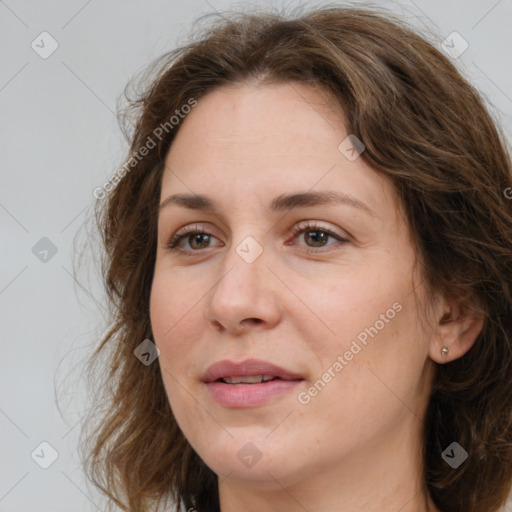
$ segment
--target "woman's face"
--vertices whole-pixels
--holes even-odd
[[[220,88],[202,98],[186,117],[167,156],[161,191],[161,204],[173,194],[205,195],[214,207],[205,209],[202,201],[168,201],[159,213],[158,245],[150,307],[152,327],[169,403],[181,429],[200,457],[216,474],[261,485],[290,485],[318,475],[350,470],[358,476],[358,468],[393,471],[392,459],[402,462],[404,450],[419,448],[421,422],[430,390],[433,368],[428,357],[432,328],[421,322],[412,280],[421,299],[424,293],[420,277],[413,272],[415,256],[406,224],[398,211],[393,187],[357,155],[360,147],[350,152],[343,120],[329,109],[318,91],[300,83],[268,86]],[[226,359],[236,363],[255,358],[279,366],[298,377],[295,381],[254,384],[204,383],[204,375],[212,364]],[[301,194],[339,194],[340,201],[316,201]],[[192,230],[176,244],[183,252],[168,248],[170,240],[185,228]]]

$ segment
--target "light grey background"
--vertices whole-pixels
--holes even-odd
[[[241,5],[222,0],[192,0],[187,2],[155,0],[141,2],[122,0],[24,1],[0,0],[0,174],[1,178],[0,199],[1,252],[0,273],[1,348],[0,373],[0,512],[67,512],[105,509],[101,497],[86,486],[77,454],[78,433],[87,402],[79,384],[78,365],[102,333],[102,291],[97,279],[72,274],[73,240],[94,200],[93,189],[102,185],[119,165],[127,148],[118,129],[115,114],[117,100],[128,80],[151,60],[185,40],[192,22],[203,14]],[[438,47],[446,36],[457,30],[470,46],[455,62],[488,99],[490,108],[512,141],[511,0],[405,0],[394,2],[378,2],[402,14],[419,28],[438,32]],[[40,468],[30,455],[45,440],[58,452],[58,459],[47,469]],[[33,41],[42,48],[39,35],[45,30],[58,42],[58,49],[45,60],[30,47]],[[50,238],[58,252],[44,263],[31,250],[42,237]],[[33,457],[40,461],[49,460],[49,449],[38,449]],[[254,2],[250,5],[295,6],[295,2]]]

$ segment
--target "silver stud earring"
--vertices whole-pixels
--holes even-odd
[[[442,356],[446,356],[448,354],[449,350],[447,347],[443,347],[441,351]]]

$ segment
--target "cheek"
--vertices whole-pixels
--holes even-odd
[[[300,413],[305,418],[325,418],[323,436],[330,440],[332,451],[344,450],[348,438],[352,445],[363,445],[370,439],[396,430],[404,418],[414,418],[413,414],[420,417],[421,411],[415,407],[422,403],[421,386],[424,357],[421,346],[414,337],[415,333],[408,315],[412,313],[408,304],[376,334],[371,328],[379,317],[372,318],[367,326],[369,333],[357,325],[368,318],[366,312],[358,318],[352,317],[348,326],[348,321],[344,324],[355,336],[342,335],[326,347],[321,357],[321,370],[315,376],[306,392],[307,396],[301,395],[302,402],[309,400],[307,404],[301,405]],[[366,344],[359,341],[356,335],[361,332],[367,334]]]
[[[192,338],[195,329],[200,329],[197,320],[201,312],[201,299],[204,292],[196,286],[189,280],[180,280],[178,273],[161,270],[157,268],[153,280],[150,299],[150,317],[154,335],[158,342],[165,347],[167,340],[173,339],[173,347],[175,339],[186,344],[187,338]]]
[[[191,370],[189,361],[197,359],[194,353],[198,345],[193,341],[198,339],[202,330],[198,317],[200,311],[199,294],[194,292],[194,286],[177,284],[174,274],[172,279],[162,271],[155,270],[150,299],[150,316],[155,345],[160,349],[159,361],[164,386],[172,411],[181,429],[188,432],[187,419],[194,406],[190,395],[186,390],[189,385],[188,376]]]
[[[327,287],[324,295],[318,295],[315,304],[323,320],[331,330],[327,337],[316,336],[317,342],[313,348],[319,359],[319,365],[314,376],[321,381],[318,386],[321,390],[322,399],[313,401],[330,403],[341,399],[348,408],[366,403],[377,409],[386,405],[381,400],[387,397],[392,398],[394,392],[405,399],[414,399],[414,390],[422,374],[423,366],[428,355],[429,333],[423,331],[418,320],[418,308],[408,275],[399,275],[391,269],[387,272],[376,272],[369,267],[367,272],[341,278]]]
[[[349,275],[340,275],[333,277],[321,293],[308,293],[308,298],[313,306],[319,312],[319,316],[330,329],[329,341],[328,345],[333,348],[349,350],[352,340],[359,340],[362,348],[375,332],[375,323],[379,334],[390,330],[390,326],[398,320],[401,313],[396,312],[401,306],[397,304],[404,295],[399,282],[383,278],[383,272],[367,267],[364,272],[351,271]]]
[[[191,286],[189,282],[180,284],[174,275],[172,279],[162,272],[155,272],[150,299],[150,318],[155,343],[160,351],[159,359],[164,383],[172,409],[175,410],[179,405],[176,401],[176,397],[187,398],[187,394],[182,387],[188,386],[192,372],[195,378],[198,370],[194,366],[201,360],[201,348],[197,342],[204,332],[204,320],[201,298],[204,294],[197,287]]]

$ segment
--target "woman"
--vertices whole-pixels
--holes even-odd
[[[94,357],[109,356],[102,421],[87,440],[89,477],[124,511],[152,511],[172,499],[188,510],[230,512],[236,510],[323,511],[494,512],[504,505],[512,482],[512,295],[512,203],[504,193],[511,188],[511,164],[504,137],[487,112],[477,91],[461,76],[448,58],[392,16],[368,9],[339,7],[316,10],[290,20],[271,14],[240,15],[214,25],[192,44],[164,56],[131,106],[135,118],[130,157],[108,186],[98,193],[98,219],[105,247],[106,288],[116,308],[112,326]]]

